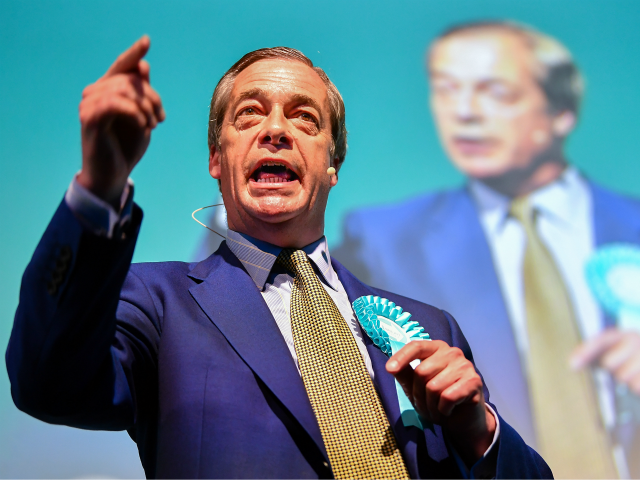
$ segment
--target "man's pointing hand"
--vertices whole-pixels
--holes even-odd
[[[143,59],[150,47],[150,38],[145,35],[118,57],[101,79],[85,88],[79,108],[82,142],[82,170],[78,177],[78,182],[94,194],[118,208],[120,197],[130,173],[148,147],[152,129],[166,117],[160,97],[150,85],[150,68],[148,62]]]

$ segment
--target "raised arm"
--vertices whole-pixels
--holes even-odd
[[[94,429],[121,429],[133,427],[137,417],[136,400],[153,389],[156,348],[159,335],[158,319],[148,314],[155,311],[146,289],[135,276],[127,276],[142,215],[141,209],[134,207],[129,224],[114,239],[95,234],[99,229],[88,228],[86,219],[65,202],[60,205],[44,234],[23,276],[18,307],[6,357],[13,399],[18,408],[44,421]],[[100,200],[106,201],[119,211],[119,200],[130,173],[147,148],[152,130],[165,116],[159,97],[149,84],[149,64],[142,59],[150,47],[146,35],[120,56],[101,79],[85,89],[80,107],[82,135],[82,170],[75,181]],[[128,300],[119,300],[123,291]]]

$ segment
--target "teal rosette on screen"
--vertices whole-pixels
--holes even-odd
[[[619,328],[640,330],[640,248],[634,245],[624,244],[610,244],[598,249],[586,264],[585,272],[587,281],[595,297],[605,312],[615,317]]]
[[[377,347],[389,357],[394,354],[410,341],[419,340],[431,340],[429,334],[416,322],[411,320],[411,314],[403,311],[401,307],[385,298],[370,295],[360,297],[351,304],[363,329]],[[396,387],[402,419],[405,426],[414,426],[423,429],[423,422],[398,382],[396,380]],[[416,360],[411,364],[414,368],[420,361]]]

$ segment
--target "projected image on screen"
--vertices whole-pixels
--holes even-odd
[[[640,336],[636,325],[619,324],[621,312],[634,310],[604,308],[602,296],[593,293],[589,286],[616,280],[620,275],[587,280],[586,267],[593,257],[608,252],[604,262],[621,270],[640,249],[640,203],[603,188],[575,168],[565,152],[565,142],[578,122],[585,82],[571,53],[557,40],[534,29],[507,21],[463,23],[449,28],[429,45],[426,58],[429,80],[431,110],[443,148],[451,163],[468,178],[463,188],[427,193],[399,204],[353,211],[345,220],[343,243],[331,253],[365,282],[444,308],[458,319],[474,351],[475,359],[504,418],[547,460],[557,478],[614,478],[640,475],[636,442],[640,385]],[[632,306],[639,304],[640,292],[636,277],[627,275],[621,298]],[[627,256],[611,253],[610,244],[621,244]],[[604,271],[591,268],[592,276]]]
[[[279,444],[271,432],[258,449],[249,445],[260,438],[250,415],[227,415],[213,407],[217,398],[231,408],[270,397],[269,389],[240,362],[237,370],[224,370],[213,359],[205,378],[173,361],[148,362],[142,380],[152,382],[178,364],[165,386],[193,378],[196,389],[164,388],[155,403],[154,388],[136,389],[136,396],[116,396],[81,374],[96,364],[70,355],[74,349],[94,355],[98,350],[80,338],[96,323],[78,320],[66,341],[53,341],[54,323],[19,330],[37,341],[24,341],[13,325],[25,308],[58,314],[49,291],[21,287],[26,270],[53,216],[82,165],[82,131],[78,107],[85,88],[99,81],[118,55],[146,33],[153,44],[146,58],[153,69],[151,80],[168,117],[155,131],[144,160],[133,171],[134,201],[145,213],[131,262],[151,264],[168,261],[204,262],[234,233],[233,197],[223,206],[195,212],[195,218],[222,235],[214,234],[192,220],[194,209],[226,201],[210,171],[212,152],[207,138],[214,85],[236,60],[254,49],[284,45],[300,51],[324,69],[345,100],[348,153],[339,170],[322,179],[339,180],[328,197],[323,227],[326,260],[337,273],[339,261],[364,283],[447,310],[459,323],[499,416],[501,431],[495,446],[503,453],[512,428],[548,462],[556,478],[640,478],[640,166],[637,141],[640,131],[640,2],[632,0],[574,2],[553,0],[472,0],[372,2],[281,0],[275,18],[265,2],[171,2],[6,0],[0,3],[0,92],[0,189],[3,215],[0,272],[0,478],[141,478],[160,474],[159,465],[192,469],[190,476],[249,476],[253,468],[297,465],[289,454],[273,455]],[[65,305],[75,305],[57,284],[79,279],[76,268],[92,265],[59,247],[79,245],[68,238],[79,230],[62,228],[49,256],[35,255],[48,263],[35,277]],[[128,421],[87,423],[87,415],[99,415],[98,408],[74,408],[97,395],[109,402],[143,402],[146,408],[119,411]],[[51,416],[35,415],[16,388],[43,380],[50,387]],[[449,468],[454,463],[452,447],[430,448],[433,430],[426,430],[416,449],[427,452],[416,461]],[[213,343],[194,335],[204,354],[186,347],[184,360],[205,365],[209,358],[224,359],[228,342]],[[280,409],[284,403],[270,402],[267,411],[279,414],[270,427],[290,435],[303,430],[282,428],[294,417]],[[162,333],[176,332],[165,313],[179,303],[169,296],[143,313],[164,315]],[[45,368],[43,375],[31,375],[5,356],[11,342],[13,354],[35,348],[22,365]],[[230,437],[237,439],[242,458],[233,474],[221,470],[216,458],[232,464]],[[193,414],[194,422],[183,437],[164,425]],[[83,288],[116,278],[94,271],[77,284]],[[168,443],[156,443],[140,426],[157,423]],[[234,396],[243,378],[257,385],[257,394]],[[304,457],[318,475],[328,475],[318,454]],[[180,399],[165,415],[155,415],[159,400]],[[252,315],[230,315],[238,332]],[[215,336],[219,327],[204,317],[200,325]],[[60,362],[43,361],[45,351],[60,353]],[[209,435],[201,428],[208,422],[225,435]],[[231,421],[247,425],[248,436],[229,426]],[[188,392],[201,396],[201,405],[184,401]],[[194,322],[204,310],[197,306],[194,314],[179,317]],[[139,330],[126,328],[120,338],[133,338]],[[443,470],[428,468],[416,475],[434,476]],[[411,303],[398,302],[420,321]],[[141,352],[160,344],[145,340]],[[301,435],[300,449],[314,445]],[[24,296],[37,290],[46,300]],[[501,455],[520,466],[517,455]],[[192,460],[174,462],[177,452]],[[105,346],[113,331],[99,337]],[[182,274],[180,282],[200,281]],[[189,438],[204,447],[190,448]]]

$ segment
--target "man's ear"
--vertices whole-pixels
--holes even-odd
[[[554,116],[552,123],[552,129],[556,137],[564,138],[569,135],[574,128],[576,124],[576,116],[574,112],[568,111],[564,111]]]
[[[209,167],[209,171],[211,176],[215,179],[220,180],[221,176],[221,166],[219,149],[213,144],[210,148]]]

